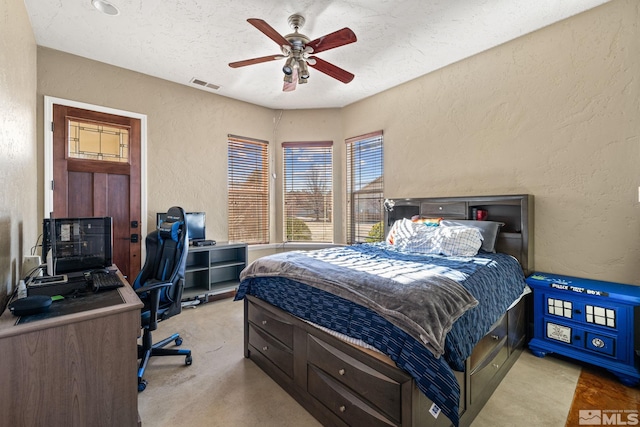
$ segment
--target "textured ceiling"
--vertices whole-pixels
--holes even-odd
[[[388,0],[244,0],[110,0],[121,12],[116,16],[107,16],[94,9],[90,0],[25,0],[38,45],[66,52],[233,98],[276,109],[294,109],[342,107],[601,4],[610,0],[433,0],[392,1]],[[345,27],[351,28],[357,36],[358,42],[317,54],[321,58],[356,75],[352,83],[344,84],[312,68],[308,84],[301,85],[293,92],[282,92],[284,59],[233,69],[227,65],[231,62],[281,53],[278,45],[247,22],[248,18],[262,18],[281,34],[292,33],[286,18],[295,13],[303,14],[307,22],[299,31],[313,39]],[[218,90],[205,89],[190,82],[194,78],[221,86]]]

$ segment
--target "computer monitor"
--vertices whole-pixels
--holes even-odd
[[[189,239],[190,243],[206,239],[206,216],[205,212],[186,212],[186,219],[188,230]],[[166,213],[157,213],[157,227],[166,217]]]
[[[62,218],[44,219],[43,224],[43,235],[42,256],[47,265],[47,270],[50,275],[55,275],[110,267],[113,263],[113,226],[111,217],[86,217],[82,218]]]

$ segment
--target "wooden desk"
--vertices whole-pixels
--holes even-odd
[[[140,333],[140,314],[141,302],[129,285],[110,292],[119,292],[123,302],[112,306],[15,325],[17,319],[7,308],[0,318],[0,382],[4,391],[0,404],[0,426],[133,426],[138,425],[137,388],[137,339]]]

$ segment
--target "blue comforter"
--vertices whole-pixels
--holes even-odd
[[[467,310],[453,325],[446,337],[443,357],[437,357],[413,336],[371,309],[303,282],[303,280],[280,277],[254,277],[244,274],[235,300],[241,300],[246,294],[253,295],[297,316],[357,339],[361,339],[389,356],[400,367],[414,377],[420,390],[442,409],[443,413],[456,425],[458,424],[458,406],[460,390],[452,369],[463,371],[465,361],[475,345],[521,293],[525,288],[524,275],[516,259],[504,254],[481,253],[474,257],[460,258],[418,254],[400,251],[387,244],[350,245],[349,250],[361,253],[371,264],[370,272],[376,271],[375,260],[387,264],[391,262],[416,262],[428,264],[430,269],[437,269],[440,274],[456,281],[478,301],[478,305]],[[335,248],[339,251],[345,248]]]
[[[264,277],[282,277],[307,284],[371,309],[421,342],[438,358],[443,354],[446,335],[455,321],[469,309],[476,306],[478,302],[470,293],[456,281],[441,273],[440,267],[422,262],[388,257],[384,253],[361,250],[369,246],[349,246],[310,251],[292,251],[261,258],[259,262],[254,262],[242,271],[240,279]]]

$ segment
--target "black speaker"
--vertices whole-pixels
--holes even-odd
[[[17,299],[9,304],[9,310],[16,316],[25,316],[40,313],[48,310],[52,303],[51,297],[43,295],[35,295]]]

